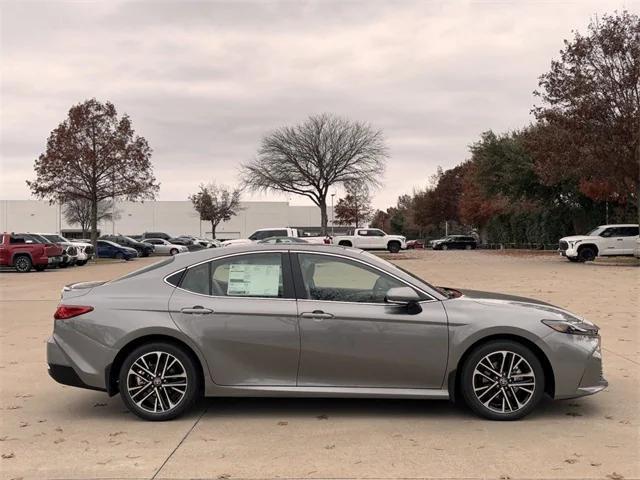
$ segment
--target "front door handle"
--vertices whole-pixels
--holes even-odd
[[[332,314],[323,312],[324,311],[319,310],[315,310],[312,312],[305,312],[300,314],[301,317],[306,318],[311,318],[319,320],[324,319],[329,319],[334,317]]]
[[[181,309],[181,313],[186,314],[197,314],[195,315],[209,314],[213,313],[213,309],[206,308],[198,305],[190,308],[183,308]]]

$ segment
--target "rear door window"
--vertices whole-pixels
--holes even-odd
[[[255,254],[238,255],[190,267],[183,276],[180,287],[195,293],[217,296],[267,298],[293,298],[293,291],[290,278],[289,269],[283,267],[284,256],[280,253],[261,253]]]

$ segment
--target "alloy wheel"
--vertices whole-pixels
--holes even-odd
[[[162,351],[152,351],[142,355],[135,360],[127,373],[126,386],[128,394],[132,402],[146,412],[153,414],[165,413],[177,407],[183,400],[187,392],[188,380],[186,369],[180,360],[170,353]]]
[[[508,414],[516,412],[524,408],[533,398],[536,387],[536,379],[534,371],[529,362],[522,356],[512,351],[502,350],[492,352],[486,355],[477,363],[473,372],[473,391],[478,401],[493,412],[501,414]]]

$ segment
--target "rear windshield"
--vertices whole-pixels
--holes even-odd
[[[158,262],[144,267],[129,273],[123,276],[110,281],[109,283],[113,283],[122,280],[134,277],[165,266],[173,262],[175,258],[174,256],[170,256]]]

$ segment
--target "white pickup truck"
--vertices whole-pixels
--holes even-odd
[[[274,228],[269,228],[259,229],[254,232],[246,239],[239,239],[229,240],[222,242],[222,246],[227,246],[251,243],[275,237],[289,237],[302,238],[310,243],[324,243],[324,236],[314,237],[301,235],[298,229],[289,227],[276,227]]]
[[[630,256],[635,254],[634,250],[637,248],[639,236],[639,228],[638,224],[617,224],[615,225],[601,225],[585,235],[581,235],[565,237],[559,240],[559,251],[561,255],[574,262],[594,261],[597,256]]]
[[[372,228],[356,228],[353,235],[345,236],[337,236],[332,238],[332,244],[336,245],[354,247],[366,250],[388,250],[392,253],[397,253],[402,249],[406,249],[406,238],[398,235],[387,235],[383,230]]]

